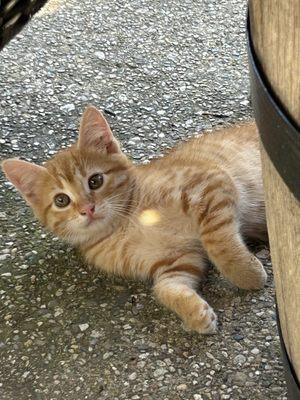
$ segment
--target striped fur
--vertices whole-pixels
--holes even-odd
[[[42,167],[16,160],[8,160],[2,164],[7,176],[21,192],[42,223],[59,236],[79,247],[89,263],[108,272],[123,276],[152,280],[157,299],[179,315],[187,328],[202,333],[212,333],[216,331],[216,317],[212,309],[197,292],[198,283],[204,278],[206,261],[211,260],[223,275],[236,286],[246,289],[258,289],[264,286],[266,275],[261,263],[250,253],[244,242],[244,237],[263,238],[266,234],[266,227],[258,139],[255,124],[249,123],[204,134],[180,145],[164,157],[145,165],[135,166],[121,152],[119,146],[103,116],[94,107],[89,107],[83,116],[78,144],[59,153]],[[87,181],[92,174],[101,172],[104,177],[103,186],[95,191],[88,190]],[[55,194],[64,192],[71,198],[71,204],[65,208],[57,208],[52,201]],[[86,216],[78,212],[86,202],[95,206],[94,219],[87,224]]]

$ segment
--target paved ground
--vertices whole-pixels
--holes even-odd
[[[17,194],[1,176],[0,198],[1,242],[0,259],[1,265],[0,400],[54,399],[91,400],[98,399],[201,400],[286,400],[286,395],[274,311],[273,288],[268,251],[262,247],[256,249],[269,272],[269,284],[265,290],[257,293],[246,293],[232,288],[213,272],[203,292],[220,316],[220,333],[216,336],[202,337],[184,332],[177,318],[154,302],[149,286],[99,275],[88,269],[78,254],[43,231]],[[57,149],[75,140],[79,116],[86,104],[92,103],[105,110],[108,118],[127,151],[139,162],[149,159],[180,139],[206,128],[246,119],[251,115],[244,34],[245,0],[131,0],[83,0],[51,0],[47,8],[0,54],[0,157],[21,156],[28,160],[42,161]]]

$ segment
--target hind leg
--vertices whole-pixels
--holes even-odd
[[[245,244],[239,231],[238,220],[234,203],[231,199],[227,201],[223,199],[218,208],[216,205],[210,214],[209,211],[202,221],[200,228],[201,240],[206,251],[210,259],[224,276],[235,285],[244,289],[260,289],[264,286],[267,276],[265,271],[261,263],[248,249]]]
[[[226,278],[238,287],[246,289],[259,289],[263,287],[266,281],[266,274],[261,263],[247,248],[240,233],[238,210],[238,195],[237,190],[233,182],[227,173],[217,168],[212,167],[206,177],[204,174],[197,176],[184,188],[181,196],[182,210],[191,217],[194,222],[197,222],[202,244],[209,258]]]

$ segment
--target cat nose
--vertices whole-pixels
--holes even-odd
[[[81,215],[85,215],[89,217],[92,217],[95,211],[95,205],[90,204],[82,206],[79,210],[79,212]]]

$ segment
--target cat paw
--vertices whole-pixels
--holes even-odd
[[[217,317],[212,308],[206,302],[202,302],[197,308],[189,317],[190,318],[184,320],[184,329],[187,331],[195,331],[201,334],[213,334],[217,333]]]
[[[257,290],[261,289],[265,286],[267,279],[267,275],[261,262],[254,256],[253,256],[249,262],[244,266],[240,268],[237,275],[232,281],[235,285],[242,289],[251,290]]]

